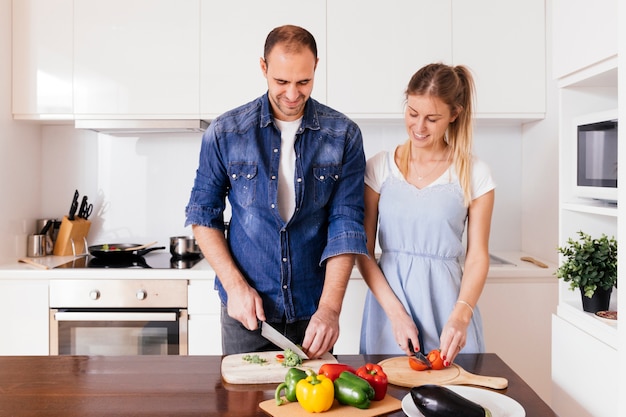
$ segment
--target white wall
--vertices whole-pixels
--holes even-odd
[[[35,225],[40,212],[41,200],[41,175],[40,160],[41,150],[39,134],[40,127],[12,121],[11,111],[11,27],[11,0],[0,0],[0,263],[14,261],[17,257],[24,256],[26,251],[26,235],[34,231]]]
[[[201,138],[201,134],[152,134],[136,137],[118,137],[77,130],[70,126],[45,126],[43,130],[43,169],[47,174],[42,180],[42,215],[60,218],[67,213],[75,188],[81,195],[87,195],[94,204],[94,211],[89,239],[90,244],[109,242],[145,243],[154,240],[167,247],[170,236],[191,233],[190,228],[184,228],[184,209],[187,203],[197,167]],[[519,126],[505,127],[478,127],[476,135],[476,153],[490,164],[498,185],[497,200],[493,222],[491,248],[500,251],[519,250],[521,245],[520,235],[521,223],[521,134]],[[392,122],[361,122],[366,156],[371,156],[381,150],[392,149],[406,139],[406,132],[402,121]]]

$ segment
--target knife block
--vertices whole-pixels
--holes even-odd
[[[62,220],[53,251],[53,255],[60,256],[67,256],[71,255],[75,256],[82,255],[87,253],[86,238],[90,228],[91,222],[82,218],[77,218],[71,221],[66,215]]]

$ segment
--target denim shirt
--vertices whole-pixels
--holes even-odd
[[[325,259],[345,253],[367,254],[365,233],[363,228],[365,159],[360,129],[355,123],[340,113],[310,98],[306,104],[302,122],[296,134],[295,146],[296,160],[294,181],[296,201],[295,213],[286,223],[280,215],[277,202],[281,135],[273,120],[270,104],[266,94],[253,101],[230,111],[215,119],[203,135],[199,164],[186,213],[186,225],[194,224],[223,230],[225,201],[227,197],[232,210],[227,241],[233,258],[248,282],[262,297],[267,320],[276,322],[285,318],[288,323],[309,319],[317,309],[325,278]],[[227,295],[217,276],[216,287],[223,303],[227,303]]]

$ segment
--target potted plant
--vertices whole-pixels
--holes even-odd
[[[568,238],[566,246],[558,248],[558,252],[562,254],[565,258],[564,262],[560,265],[555,274],[557,277],[570,284],[570,290],[580,289],[583,305],[583,310],[592,313],[608,309],[612,289],[617,283],[617,243],[614,237],[609,238],[604,234],[599,238],[594,238],[579,230],[579,240]]]

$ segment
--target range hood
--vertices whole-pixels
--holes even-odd
[[[189,133],[204,132],[209,125],[208,121],[195,119],[194,120],[186,119],[131,119],[127,120],[123,119],[109,120],[104,119],[100,120],[96,119],[91,120],[75,120],[75,127],[78,129],[85,129],[107,134],[112,135],[133,135],[153,133]]]

